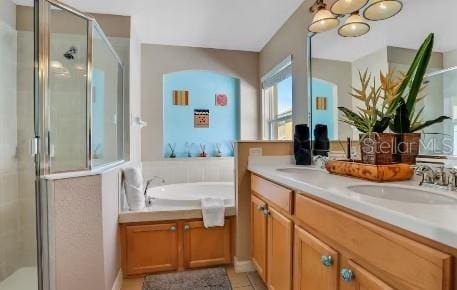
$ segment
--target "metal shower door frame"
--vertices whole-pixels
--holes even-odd
[[[51,215],[52,210],[53,190],[47,177],[55,172],[51,171],[51,160],[49,135],[51,123],[50,124],[49,73],[50,62],[49,55],[50,48],[49,13],[51,5],[87,20],[87,51],[86,116],[86,147],[87,153],[85,167],[77,170],[90,172],[93,168],[91,149],[92,116],[91,118],[93,93],[92,89],[93,51],[93,33],[95,29],[106,43],[118,62],[124,75],[124,67],[118,55],[97,22],[93,17],[82,12],[57,0],[34,0],[34,135],[32,139],[32,152],[35,162],[36,221],[38,281],[38,290],[55,290],[54,277],[55,271],[52,256],[54,239],[51,230],[53,221]],[[124,161],[118,160],[114,164]]]

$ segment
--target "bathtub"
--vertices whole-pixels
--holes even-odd
[[[201,204],[201,199],[208,197],[222,198],[225,206],[230,206],[234,204],[234,184],[231,182],[197,182],[195,183],[189,183],[173,184],[149,188],[147,192],[149,203],[152,206],[175,206],[182,207],[199,208]]]
[[[137,211],[122,210],[119,215],[119,222],[123,223],[170,220],[202,218],[201,203],[201,199],[207,197],[217,197],[222,198],[224,202],[225,212],[225,216],[232,216],[236,215],[235,200],[235,187],[233,182],[197,182],[193,183],[188,183],[172,184],[148,188],[147,194],[149,202],[147,206],[143,210]]]

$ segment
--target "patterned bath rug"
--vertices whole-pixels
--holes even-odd
[[[154,275],[147,276],[144,281],[143,290],[232,290],[231,285],[225,268],[212,268],[206,269],[189,271]]]

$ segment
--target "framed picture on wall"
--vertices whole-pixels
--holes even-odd
[[[227,106],[228,100],[227,95],[225,94],[216,94],[215,97],[215,105],[218,106]]]
[[[209,110],[205,109],[195,109],[194,112],[194,127],[197,128],[209,128]]]

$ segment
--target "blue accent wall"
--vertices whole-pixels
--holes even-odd
[[[220,143],[223,156],[233,156],[231,143],[239,139],[239,112],[240,84],[238,79],[228,76],[209,71],[202,71],[192,70],[190,71],[182,71],[164,75],[163,82],[164,113],[163,132],[164,136],[163,141],[163,151],[164,157],[169,157],[170,151],[168,144],[176,144],[176,153],[177,157],[186,157],[186,150],[185,146],[186,142],[195,144],[192,149],[192,156],[198,157],[200,153],[200,143],[206,144],[206,149],[208,157],[216,155],[216,144]],[[209,109],[210,113],[210,119],[209,128],[194,128],[194,109]],[[189,106],[179,106],[173,105],[173,90],[189,90]],[[215,94],[226,94],[228,101],[227,106],[215,106]]]
[[[312,96],[313,94],[312,103],[312,123],[314,127],[317,124],[322,124],[327,125],[328,132],[328,136],[330,140],[335,140],[337,136],[334,136],[334,126],[338,124],[334,124],[335,117],[334,114],[334,108],[336,105],[335,103],[333,85],[327,82],[316,79],[312,79]],[[327,97],[327,110],[316,110],[316,97]],[[310,129],[314,131],[314,128]]]

